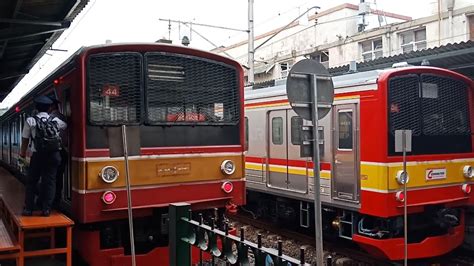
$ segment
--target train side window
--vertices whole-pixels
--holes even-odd
[[[18,144],[16,129],[17,129],[17,123],[16,121],[12,121],[10,125],[10,131],[12,143],[12,146],[17,146]]]
[[[303,120],[301,117],[297,116],[293,116],[292,118],[291,116],[291,143],[294,145],[302,145],[302,132]]]
[[[283,121],[282,117],[276,117],[272,118],[272,143],[275,145],[282,145],[283,143]]]
[[[8,127],[9,126],[5,125],[4,124],[2,132],[3,134],[2,133],[3,137],[3,144],[5,147],[8,143]]]
[[[245,126],[244,124],[245,128],[245,150],[247,151],[249,147],[249,124],[248,117],[243,118],[245,119]]]
[[[341,149],[348,150],[353,149],[353,130],[352,119],[353,115],[352,111],[341,110],[338,114],[338,137],[339,143],[338,148]]]

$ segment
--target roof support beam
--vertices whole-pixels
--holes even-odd
[[[23,0],[17,0],[16,5],[13,11],[12,18],[16,18],[17,15],[23,3]],[[1,60],[3,56],[6,49],[6,47],[8,44],[8,40],[5,40],[2,45],[2,49],[0,51],[0,58]]]
[[[25,75],[29,72],[25,71],[22,71],[24,72],[16,72],[8,73],[1,75],[0,76],[0,80],[5,80],[13,78],[16,78],[20,76]]]
[[[70,21],[64,21],[56,22],[44,21],[32,20],[14,19],[4,18],[0,18],[0,23],[22,24],[31,25],[53,26],[56,27],[69,27],[71,23]]]
[[[68,28],[69,27],[53,27],[49,26],[47,27],[43,26],[41,27],[36,29],[31,27],[19,28],[8,29],[5,31],[0,31],[0,41],[7,41],[15,39],[19,39],[34,36],[60,31],[62,31]]]

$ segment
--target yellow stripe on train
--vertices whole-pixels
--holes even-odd
[[[408,185],[409,188],[417,188],[431,186],[438,186],[455,184],[459,183],[470,182],[471,180],[464,177],[462,168],[466,165],[474,165],[474,159],[461,160],[430,161],[422,162],[409,162],[406,168],[410,178]],[[398,171],[402,170],[402,163],[388,163],[362,162],[360,168],[361,189],[370,189],[383,191],[396,190],[403,187],[397,183],[395,178]],[[288,167],[288,174],[305,175],[313,176],[313,170],[302,167]],[[265,172],[267,169],[266,165],[262,164],[246,162],[246,169]],[[279,165],[270,165],[270,171],[274,172],[283,173],[287,173],[287,167]],[[326,179],[331,179],[331,171],[323,170],[321,173],[321,178]],[[429,177],[430,173],[435,173],[438,175],[431,178]]]
[[[284,173],[288,172],[289,174],[300,175],[307,175],[311,177],[313,177],[313,170],[311,169],[307,169],[303,167],[291,167],[293,166],[288,167],[288,171],[286,166],[276,165],[272,165],[271,163],[270,168],[269,168],[271,172]],[[266,165],[259,164],[246,162],[246,169],[251,170],[253,170],[265,172],[267,168]],[[326,170],[322,170],[321,173],[321,178],[326,179],[330,179],[331,175],[331,172]]]

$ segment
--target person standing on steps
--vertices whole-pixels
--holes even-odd
[[[26,183],[25,198],[25,205],[22,214],[25,216],[32,216],[35,203],[35,189],[38,182],[41,178],[40,196],[42,212],[41,216],[49,216],[55,195],[56,183],[56,174],[61,162],[61,156],[60,154],[61,146],[60,130],[64,130],[67,126],[65,122],[56,117],[51,117],[48,113],[50,107],[53,102],[51,99],[45,96],[39,96],[34,99],[35,106],[38,111],[36,115],[27,118],[22,133],[22,142],[20,150],[20,161],[25,161],[26,152],[31,139],[32,140],[31,147],[32,154],[28,171]]]
[[[61,147],[60,153],[61,157],[61,161],[57,171],[56,178],[56,189],[55,196],[53,202],[53,207],[57,209],[60,207],[61,198],[64,180],[64,173],[68,158],[67,147],[68,147],[67,138],[67,133],[65,129],[60,129]],[[50,97],[53,103],[50,107],[49,115],[54,118],[59,118],[61,121],[66,122],[66,117],[60,112],[59,107],[60,101],[55,98],[57,97]]]

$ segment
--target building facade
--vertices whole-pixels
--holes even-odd
[[[369,3],[363,3],[359,5],[345,4],[334,7],[308,17],[309,23],[305,25],[296,22],[286,28],[265,45],[258,47],[263,42],[274,35],[279,29],[255,37],[255,67],[254,71],[255,83],[261,83],[267,81],[286,77],[292,65],[303,58],[312,58],[318,60],[329,68],[345,65],[352,61],[361,62],[373,60],[381,57],[385,57],[442,46],[451,43],[458,43],[474,39],[474,4],[468,0],[440,0],[429,7],[433,15],[413,20],[406,16],[378,10],[371,9]],[[247,62],[248,47],[246,41],[231,46],[214,50],[218,53],[226,52],[245,66]]]

